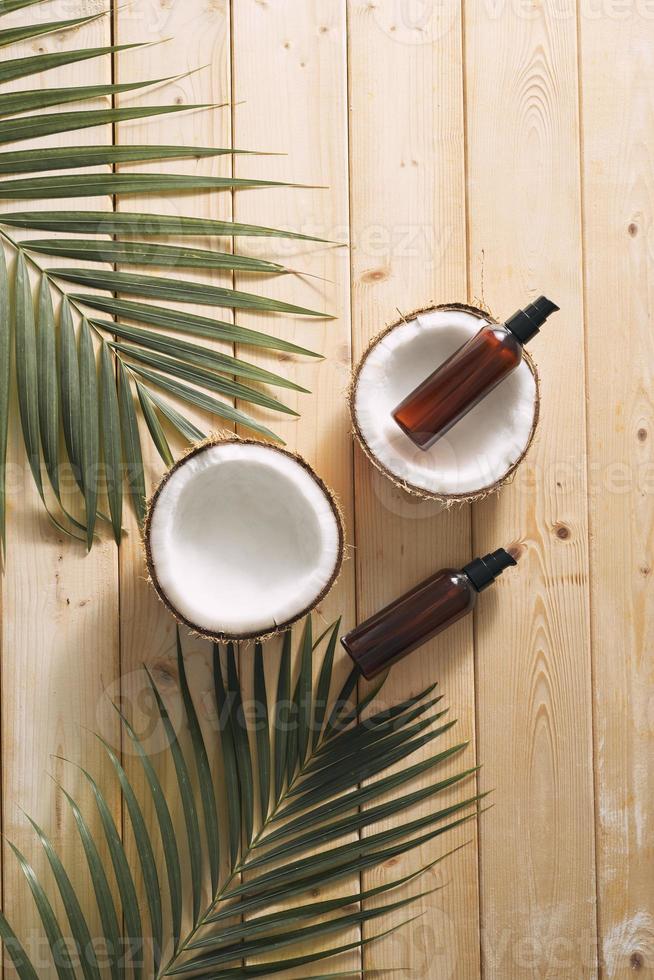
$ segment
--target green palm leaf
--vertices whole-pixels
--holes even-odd
[[[59,339],[59,361],[62,417],[64,437],[69,461],[75,478],[82,490],[83,482],[81,443],[81,403],[79,361],[70,303],[65,298],[61,308]]]
[[[9,81],[51,70],[61,66],[78,63],[82,61],[100,57],[143,46],[142,44],[126,44],[124,45],[110,46],[64,51],[34,55],[5,61],[0,64],[0,84]]]
[[[137,391],[142,412],[152,439],[162,460],[166,466],[171,466],[174,460],[172,453],[159,419],[152,399],[147,388],[137,382]]]
[[[118,349],[136,351],[135,344],[217,372],[278,386],[301,392],[308,393],[306,389],[272,372],[226,354],[159,333],[126,326],[109,321],[101,321],[90,319],[91,324],[99,329],[112,333],[116,336],[135,343],[131,345],[113,345]]]
[[[40,883],[34,870],[24,856],[10,840],[9,846],[14,854],[27,881],[50,947],[52,952],[56,971],[59,980],[75,980],[75,974],[63,933],[47,894]]]
[[[331,649],[336,627],[329,627],[315,643],[311,624],[305,623],[298,646],[295,694],[295,766],[289,766],[288,740],[280,738],[279,719],[291,688],[292,635],[286,633],[278,666],[274,700],[270,705],[263,664],[267,653],[262,644],[255,645],[253,675],[246,685],[238,670],[236,648],[227,646],[225,681],[218,648],[214,647],[215,706],[224,774],[216,788],[178,633],[176,653],[181,703],[195,772],[152,676],[147,675],[154,695],[154,711],[166,737],[165,752],[177,776],[177,806],[169,807],[154,768],[127,718],[119,716],[144,772],[155,812],[150,816],[113,749],[103,742],[124,797],[136,845],[140,875],[130,865],[100,786],[82,769],[95,798],[120,901],[116,909],[95,841],[77,805],[69,797],[81,836],[105,935],[117,946],[118,913],[125,917],[125,933],[134,943],[143,936],[140,905],[147,906],[155,950],[154,979],[182,976],[225,977],[269,976],[322,961],[362,946],[388,933],[382,931],[357,942],[323,946],[330,937],[400,911],[431,892],[425,890],[393,898],[391,893],[414,883],[448,855],[439,855],[429,865],[362,891],[355,888],[360,874],[438,840],[476,817],[483,793],[453,799],[450,793],[477,773],[477,766],[437,779],[426,778],[464,749],[459,743],[393,773],[385,771],[398,759],[406,760],[428,740],[442,737],[449,726],[433,726],[442,712],[433,713],[433,688],[362,721],[363,700],[356,703],[342,732],[329,740],[323,730],[315,743],[310,730],[319,694],[329,691],[336,648]],[[75,898],[68,875],[42,831],[36,828],[50,861],[76,946],[83,949],[89,922]],[[64,932],[42,885],[27,871],[43,927],[53,949]],[[339,777],[300,793],[312,775],[330,771],[342,752]],[[347,879],[351,888],[316,903],[310,891]],[[159,831],[168,876],[164,882],[158,872],[154,834]],[[12,956],[28,980],[35,978],[24,952],[14,944]],[[254,832],[254,764],[258,770],[261,820]],[[313,657],[323,644],[326,648],[316,683],[311,678]],[[184,888],[179,847],[182,841],[190,884]],[[13,943],[11,927],[0,919],[0,936]],[[171,909],[170,927],[163,915],[166,885]],[[314,762],[324,752],[330,764],[316,770]],[[291,820],[280,821],[291,806],[301,810]],[[246,713],[246,699],[265,708]],[[341,709],[332,703],[323,709],[326,717]],[[221,866],[220,853],[230,854],[229,868]],[[229,820],[219,820],[219,796]],[[58,976],[73,976],[64,960]],[[83,975],[97,980],[92,962]],[[266,958],[265,964],[251,964],[250,957]],[[378,771],[366,782],[371,766]],[[134,976],[143,970],[134,963]]]
[[[87,234],[127,234],[159,236],[163,235],[184,236],[270,237],[321,243],[325,243],[324,239],[284,230],[220,220],[182,216],[124,212],[103,212],[35,211],[2,214],[2,223],[14,227]]]
[[[317,357],[316,353],[278,338],[230,323],[192,314],[183,314],[171,309],[93,294],[72,294],[71,299],[92,309],[127,318],[141,323],[209,339],[223,340],[229,343],[258,347],[293,354],[301,354]]]
[[[126,717],[119,711],[120,718],[143,769],[155,809],[158,827],[163,846],[164,856],[167,873],[172,923],[172,935],[175,950],[178,946],[181,930],[182,904],[182,884],[179,851],[173,822],[159,778],[136,733]]]
[[[276,399],[259,390],[217,375],[211,371],[185,363],[185,361],[169,355],[145,351],[132,344],[112,343],[111,347],[120,353],[124,354],[141,363],[155,368],[165,373],[192,383],[201,385],[206,389],[229,398],[236,399],[265,407],[272,410],[297,417],[297,413]]]
[[[132,965],[134,980],[138,980],[142,975],[140,960],[143,943],[142,925],[136,886],[119,832],[108,804],[98,784],[86,770],[81,767],[81,772],[86,778],[91,788],[99,814],[116,880],[121,901],[125,923],[126,934],[124,938],[124,944],[127,948],[128,959],[131,959],[130,951],[134,952]]]
[[[271,754],[270,731],[270,722],[262,644],[258,641],[255,645],[254,678],[254,684],[255,704],[257,712],[256,732],[257,752],[257,767],[259,775],[259,794],[262,825],[265,825],[269,813],[270,795]]]
[[[85,980],[100,980],[100,973],[96,956],[93,948],[90,930],[85,918],[78,898],[63,864],[50,840],[33,819],[27,817],[40,840],[59,890],[69,923],[80,963]]]
[[[0,224],[3,245],[16,255],[15,302],[10,304],[5,264],[0,271],[0,421],[0,456],[6,457],[12,354],[25,452],[43,505],[58,532],[93,543],[98,520],[111,523],[116,543],[121,540],[125,489],[141,524],[146,488],[137,412],[143,415],[150,437],[167,465],[174,459],[163,426],[172,426],[190,442],[201,437],[201,428],[149,388],[153,387],[233,426],[241,426],[269,440],[281,442],[264,419],[254,418],[241,409],[242,402],[296,416],[296,410],[260,388],[259,383],[304,392],[304,386],[241,358],[149,328],[293,355],[318,356],[314,351],[266,332],[242,327],[237,323],[199,315],[187,307],[199,305],[305,317],[329,317],[327,313],[273,297],[170,274],[170,270],[226,271],[272,275],[293,274],[282,263],[235,253],[235,237],[269,237],[325,244],[324,239],[295,230],[190,216],[108,210],[45,210],[41,209],[2,214]],[[163,144],[47,146],[47,138],[95,126],[112,132],[117,122],[218,107],[210,104],[115,105],[118,96],[176,80],[166,77],[121,83],[51,85],[0,92],[0,145],[25,140],[46,141],[46,145],[0,152],[0,200],[50,201],[98,196],[115,201],[120,195],[207,194],[255,188],[300,186],[287,181],[187,173],[133,173],[115,169],[119,164],[143,161],[190,160],[257,151]],[[62,31],[62,40],[49,51],[29,51],[0,63],[0,84],[140,47],[139,43],[78,48],[67,47],[65,33],[102,15],[94,14],[64,20],[45,16],[0,28],[0,48]],[[71,468],[81,497],[64,505],[61,493],[61,473]],[[198,248],[160,240],[167,236],[233,240],[216,249],[211,241]],[[42,264],[44,254],[73,260],[74,268],[46,270]],[[52,232],[54,237],[17,241],[9,230]],[[6,506],[3,481],[0,485],[0,534],[3,544]],[[33,4],[6,0],[0,14]],[[100,107],[71,106],[89,99],[111,99]],[[38,318],[34,313],[31,282],[38,290]],[[86,317],[84,309],[109,314],[105,319]],[[129,395],[130,385],[138,379],[137,402]],[[109,518],[97,508],[107,501]],[[75,285],[90,289],[73,294]]]
[[[282,265],[265,260],[243,256],[228,252],[140,242],[86,239],[27,240],[24,247],[29,251],[43,254],[104,262],[112,264],[183,268],[194,268],[206,270],[219,269],[233,269],[242,271],[279,274],[286,271]]]
[[[312,689],[313,661],[313,637],[311,616],[306,619],[302,640],[299,678],[298,685],[298,724],[299,762],[301,767],[305,765],[310,739],[314,708],[313,704]]]
[[[122,448],[120,414],[114,369],[114,365],[109,346],[103,342],[100,353],[101,365],[101,412],[103,452],[106,471],[105,475],[112,525],[116,542],[120,544],[122,529],[122,489],[123,485],[122,472]]]
[[[288,708],[291,691],[291,632],[287,631],[284,635],[277,689],[276,709],[274,719],[275,742],[274,746],[275,766],[275,803],[277,807],[281,798],[286,778],[289,719],[281,714]]]
[[[161,890],[153,846],[142,809],[125,771],[114,751],[99,734],[98,738],[104,747],[118,777],[131,822],[140,862],[147,899],[153,939],[155,971],[158,967],[163,941],[163,924]]]
[[[176,396],[206,411],[259,433],[276,442],[283,442],[280,438],[267,427],[259,423],[244,413],[204,393],[173,380],[167,378],[162,375],[141,367],[132,366],[133,373],[149,381]]]
[[[142,526],[145,519],[145,501],[146,495],[143,459],[138,424],[128,375],[123,364],[119,358],[118,363],[118,388],[122,441],[127,483],[139,525]]]
[[[4,93],[0,94],[0,116],[12,115],[17,113],[31,111],[68,103],[106,97],[133,91],[170,81],[171,77],[140,82],[78,86],[71,86],[58,88],[38,89]]]
[[[286,182],[248,179],[196,176],[173,174],[149,174],[110,173],[100,174],[30,177],[0,182],[0,199],[11,200],[30,200],[134,194],[160,194],[175,191],[183,192],[235,190],[247,188],[297,186]],[[130,109],[115,110],[106,119],[107,111],[97,111],[97,121],[90,121],[88,125],[100,125],[132,118],[139,118],[203,106],[185,106],[165,107],[155,106]],[[15,135],[22,133],[21,119],[7,122],[7,131],[3,130],[4,123],[0,122],[0,142],[21,139],[26,137]],[[94,113],[69,113],[75,129],[79,128],[80,118]],[[59,116],[49,116],[53,126],[63,118]]]
[[[79,168],[81,159],[87,167],[135,162],[158,161],[177,159],[198,159],[229,154],[250,153],[255,151],[233,150],[226,148],[184,147],[161,145],[105,145],[50,147],[12,151],[0,153],[0,174],[26,173]],[[0,97],[0,116],[5,106],[12,106],[13,93]],[[83,92],[83,86],[72,91]]]
[[[290,313],[325,318],[326,314],[273,299],[222,287],[177,279],[173,280],[143,275],[82,268],[69,269],[59,268],[45,269],[48,275],[64,281],[125,294],[183,303],[199,304],[239,309],[258,310],[268,312]]]
[[[112,980],[119,980],[119,960],[122,955],[121,935],[116,911],[108,879],[95,841],[89,826],[76,802],[64,788],[59,787],[69,805],[75,820],[86,858],[99,912],[107,949],[107,954]]]
[[[6,950],[9,954],[17,973],[19,980],[38,980],[38,976],[22,945],[6,919],[2,912],[0,912],[0,937]]]
[[[221,943],[234,942],[266,932],[273,928],[277,929],[298,924],[314,917],[322,917],[334,911],[375,898],[390,891],[395,890],[421,877],[427,869],[423,869],[418,872],[414,872],[396,880],[392,880],[374,888],[325,901],[307,904],[292,905],[280,911],[244,920],[233,926],[224,926],[220,933]],[[188,949],[200,949],[215,943],[215,936],[197,939],[188,944]],[[218,921],[217,917],[212,921]]]
[[[100,439],[99,420],[98,389],[95,354],[91,332],[88,322],[83,320],[80,328],[79,347],[80,441],[80,460],[86,510],[87,544],[88,551],[92,547],[98,500],[98,472]]]
[[[312,748],[315,752],[320,740],[331,686],[336,647],[340,633],[341,619],[339,618],[329,630],[330,634],[329,639],[321,667],[316,693],[313,723],[313,733]],[[321,639],[326,635],[326,632]]]
[[[217,892],[219,884],[220,862],[220,844],[218,814],[215,793],[209,760],[200,724],[187,679],[179,629],[176,633],[178,676],[187,720],[191,736],[197,774],[199,782],[204,818],[204,825],[211,873],[212,895]]]
[[[0,121],[0,144],[11,143],[109,124],[208,107],[196,105],[127,107],[115,109],[82,110],[38,116],[26,116]],[[82,189],[77,195],[73,193],[71,178],[44,177],[2,182],[0,188],[2,199],[32,199],[66,197],[121,192],[101,190],[104,186],[112,184],[112,177],[121,177],[121,175],[89,175],[78,175],[82,186],[88,185],[89,191]],[[84,156],[80,153],[80,166],[85,166]],[[144,179],[147,175],[141,175],[141,187],[147,183]],[[115,184],[120,187],[121,181],[116,179]],[[173,181],[170,189],[177,189]],[[123,181],[127,186],[131,186],[130,181]]]
[[[70,29],[88,24],[102,16],[101,12],[90,16],[31,25],[24,25],[0,30],[0,48],[25,40],[56,32]]]
[[[167,419],[188,442],[200,441],[206,438],[206,434],[200,430],[180,413],[154,392],[150,390],[149,394],[162,415]]]
[[[250,843],[253,837],[254,815],[254,794],[252,760],[241,688],[236,665],[234,646],[231,642],[227,648],[227,691],[229,698],[229,716],[235,749],[238,775],[242,805],[241,809],[244,819],[246,842]]]
[[[53,489],[59,499],[59,406],[57,376],[55,322],[51,293],[45,278],[41,282],[39,297],[39,312],[38,335],[36,350],[38,384],[37,388],[40,432],[45,464]]]
[[[326,935],[345,930],[349,927],[358,926],[403,908],[422,896],[413,897],[368,910],[341,916],[337,919],[320,922],[307,927],[297,929],[259,939],[245,940],[225,948],[195,957],[186,963],[169,971],[170,976],[186,975],[200,969],[211,970],[247,956],[259,956]]]
[[[43,2],[43,0],[0,0],[0,16],[16,10],[35,5],[35,4]]]
[[[232,869],[236,866],[241,844],[241,830],[242,822],[236,749],[230,712],[231,708],[228,704],[220,660],[220,649],[216,643],[213,648],[213,674],[217,713],[224,770],[228,816],[230,855]]]
[[[199,918],[202,896],[202,857],[199,821],[187,763],[159,690],[150,673],[146,668],[148,679],[156,700],[158,712],[164,727],[175,769],[186,828],[193,898],[193,926],[197,924]]]
[[[39,440],[38,401],[38,386],[36,328],[31,286],[24,256],[19,253],[16,265],[15,284],[14,288],[16,309],[15,314],[15,354],[20,417],[22,431],[28,460],[33,477],[40,495],[44,498],[41,469]]]

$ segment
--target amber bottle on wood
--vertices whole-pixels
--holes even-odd
[[[523,354],[523,345],[535,335],[549,316],[560,308],[542,295],[536,301],[512,316],[502,325],[487,323],[468,341],[444,362],[398,405],[392,413],[393,418],[415,445],[424,450],[429,448],[485,397],[520,364]]]
[[[482,558],[477,558],[459,570],[450,568],[443,569],[389,605],[343,637],[341,643],[367,679],[371,679],[473,610],[480,591],[490,586],[508,566],[516,565],[516,561],[510,553],[502,548]]]

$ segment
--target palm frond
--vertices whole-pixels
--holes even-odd
[[[10,384],[15,374],[23,444],[35,484],[48,515],[59,532],[85,541],[90,549],[100,527],[110,522],[116,542],[121,543],[125,495],[142,523],[146,486],[137,414],[142,414],[149,434],[166,465],[174,459],[166,432],[171,427],[186,443],[202,437],[201,429],[184,413],[186,404],[273,441],[281,441],[264,419],[254,418],[240,405],[297,416],[297,411],[269,393],[269,385],[306,394],[306,388],[278,373],[209,346],[211,340],[295,356],[319,356],[313,351],[267,332],[246,329],[230,318],[243,309],[281,317],[328,317],[327,313],[276,298],[170,274],[171,269],[207,274],[218,271],[266,275],[295,274],[278,262],[240,254],[233,246],[236,238],[283,238],[300,243],[325,242],[300,231],[198,217],[110,210],[42,210],[55,200],[133,195],[206,194],[300,185],[266,178],[246,179],[185,173],[131,173],[116,169],[121,163],[203,159],[258,150],[166,145],[48,145],[49,138],[97,126],[111,133],[116,123],[190,111],[221,109],[213,104],[116,105],[116,97],[176,81],[173,77],[87,85],[64,84],[13,91],[2,90],[2,84],[141,47],[138,43],[75,48],[65,32],[82,26],[104,13],[69,19],[31,18],[29,10],[46,0],[0,0],[0,15],[27,8],[21,23],[0,28],[0,47],[18,46],[17,55],[0,63],[0,146],[30,139],[45,143],[24,149],[18,145],[0,153],[0,201],[44,202],[34,211],[15,211],[0,215],[0,465],[6,459]],[[73,472],[80,499],[61,498],[61,467]],[[38,37],[62,32],[55,49],[36,53],[29,46]],[[4,552],[6,509],[3,465],[0,480],[0,537]],[[229,321],[199,315],[190,308],[199,305],[230,311]],[[72,268],[45,268],[44,257],[73,259]],[[197,239],[191,246],[160,240],[168,236]],[[191,335],[202,342],[192,344],[173,335]],[[87,105],[93,98],[106,100],[99,108]],[[34,238],[37,230],[49,233],[49,237]],[[227,240],[216,249],[214,239]]]
[[[167,308],[109,297],[98,294],[72,294],[71,300],[91,309],[117,316],[124,316],[130,320],[149,326],[157,326],[177,332],[237,344],[262,348],[292,354],[299,354],[316,357],[320,355],[281,339],[227,322],[192,314],[186,314]]]
[[[77,239],[52,239],[48,240],[29,240],[24,243],[27,251],[56,256],[115,264],[161,267],[212,269],[226,269],[260,273],[279,274],[287,271],[283,266],[266,260],[237,255],[233,253],[160,244],[111,240]]]
[[[410,766],[409,757],[424,744],[443,737],[450,726],[439,725],[431,688],[393,708],[367,716],[360,697],[353,718],[330,740],[320,719],[333,713],[337,622],[314,641],[311,622],[305,621],[294,657],[292,633],[285,634],[280,657],[259,643],[253,651],[214,647],[213,704],[218,722],[212,734],[223,764],[220,782],[211,768],[207,737],[195,705],[200,697],[206,707],[208,692],[191,690],[179,633],[175,653],[180,688],[164,695],[148,673],[153,716],[166,735],[166,754],[176,775],[177,794],[166,798],[156,772],[128,718],[118,714],[145,776],[144,801],[111,747],[102,740],[126,804],[139,862],[130,862],[100,786],[84,768],[79,768],[92,791],[118,892],[113,898],[97,843],[77,803],[67,794],[80,835],[105,938],[111,949],[137,947],[144,938],[153,940],[155,980],[182,976],[227,977],[269,976],[355,950],[388,932],[376,930],[358,942],[343,942],[345,932],[404,910],[433,891],[412,888],[451,851],[399,878],[386,877],[374,887],[359,889],[359,875],[451,833],[476,817],[483,796],[475,791],[453,798],[452,792],[476,776],[477,766],[431,778],[466,747],[456,743]],[[32,824],[51,866],[67,926],[22,853],[13,849],[25,873],[51,950],[67,935],[73,949],[80,950],[91,936],[93,909],[81,908],[67,871],[42,829]],[[0,932],[21,978],[34,979],[29,955],[7,922],[0,917]],[[329,771],[333,763],[340,775],[315,796],[312,773]],[[341,882],[350,883],[316,903],[311,891]],[[276,673],[269,692],[263,663],[276,661]],[[67,956],[58,960],[59,977],[71,977]],[[319,673],[312,681],[313,658],[324,647]],[[183,725],[172,726],[171,705],[182,711]],[[84,968],[84,978],[97,977],[92,960]],[[386,772],[399,757],[407,761],[398,772]],[[285,712],[294,689],[292,726]],[[161,846],[165,862],[160,869],[155,856]],[[368,779],[371,758],[377,758],[371,783]],[[137,977],[143,968],[134,960],[131,967]],[[330,765],[315,769],[322,755]]]
[[[38,3],[42,2],[42,0],[0,0],[0,16],[26,7],[32,6]]]
[[[108,212],[34,211],[2,214],[2,224],[20,228],[89,234],[130,234],[160,236],[164,235],[213,237],[217,236],[236,237],[269,237],[328,244],[327,240],[286,230],[222,220],[185,216],[152,214],[137,212]]]
[[[35,89],[3,93],[2,98],[2,105],[1,114],[4,116],[76,102],[99,98],[109,97],[119,94],[123,94],[166,82],[172,80],[170,77],[151,80],[117,84],[105,84],[78,86],[54,87],[46,89]]]
[[[128,107],[116,109],[82,110],[47,115],[43,117],[25,116],[0,121],[0,144],[11,143],[109,124],[208,107],[204,105],[174,105],[162,106]],[[2,182],[3,199],[31,199],[79,196],[85,192],[75,195],[72,191],[71,178],[26,178],[22,180]],[[90,195],[113,192],[102,190],[103,180],[108,184],[121,175],[79,175],[80,182],[88,184]],[[180,189],[174,185],[168,188],[162,180],[162,189]],[[116,184],[119,188],[122,182],[118,180]]]
[[[52,70],[59,67],[118,53],[127,50],[145,46],[138,43],[106,46],[74,50],[65,50],[5,60],[0,65],[0,83],[14,80]]]
[[[224,155],[250,153],[255,151],[185,146],[145,145],[95,145],[91,146],[66,146],[0,152],[0,174],[26,173],[79,168],[82,160],[85,167],[120,164],[134,162],[160,161],[178,159],[201,159]],[[0,97],[0,115],[10,112],[17,93],[8,93]],[[85,87],[81,87],[75,91],[83,92]],[[44,90],[37,90],[42,95]]]
[[[29,25],[23,25],[4,29],[0,29],[0,48],[22,41],[42,36],[48,34],[80,27],[90,23],[104,15],[101,13],[88,16],[50,22],[46,22]]]

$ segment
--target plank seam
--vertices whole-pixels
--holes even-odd
[[[345,125],[346,135],[345,139],[347,158],[347,198],[348,220],[348,283],[350,339],[350,368],[352,373],[354,366],[354,355],[355,343],[353,318],[354,302],[352,240],[353,214],[352,189],[352,174],[350,93],[351,79],[350,48],[350,23],[349,6],[347,0],[343,0],[343,21],[345,28],[344,48],[345,52],[345,92],[346,102],[345,106],[346,116]],[[352,528],[351,533],[352,546],[354,550],[353,573],[354,608],[355,625],[359,621],[358,566],[358,558],[356,508],[356,462],[355,457],[356,451],[355,440],[351,437],[350,442],[352,506],[351,511]],[[366,949],[362,946],[359,951],[360,973],[364,973],[366,958]],[[363,872],[359,871],[358,877],[360,894],[364,891]],[[357,683],[357,699],[362,699],[361,678]],[[365,930],[361,925],[358,931],[360,940],[364,938]],[[363,839],[362,831],[358,830],[357,835],[359,841]],[[363,807],[359,806],[358,812],[363,813]],[[367,907],[364,901],[363,908]]]
[[[597,737],[597,723],[595,709],[596,674],[593,641],[593,610],[592,569],[590,487],[590,441],[588,421],[589,380],[589,327],[587,315],[587,285],[586,266],[587,244],[585,221],[585,139],[583,113],[582,36],[581,10],[578,0],[575,5],[576,32],[575,37],[577,77],[577,118],[578,140],[581,274],[581,301],[584,359],[584,429],[586,456],[586,500],[588,595],[588,634],[591,736],[593,796],[593,842],[595,898],[595,919],[598,980],[605,976],[602,952],[601,918],[600,909],[601,895],[599,877],[599,847],[598,838],[599,816],[599,774],[596,757]]]

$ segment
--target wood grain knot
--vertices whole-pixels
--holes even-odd
[[[630,955],[630,966],[632,970],[641,970],[644,966],[644,958],[640,952],[636,951]]]
[[[638,236],[639,228],[637,224],[632,221],[628,226],[628,233],[632,238]]]
[[[379,268],[370,270],[362,274],[361,281],[365,283],[372,283],[382,281],[389,277],[389,268]]]
[[[569,528],[563,523],[558,523],[554,528],[557,537],[561,540],[568,540],[571,536],[571,532]]]
[[[645,442],[648,437],[648,430],[642,427],[637,430],[637,437],[640,442]]]

